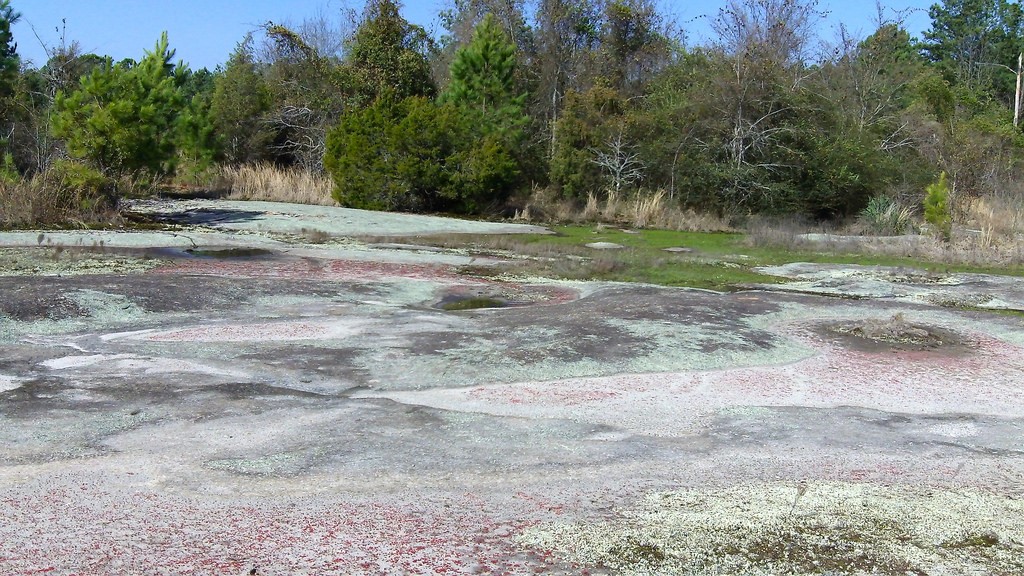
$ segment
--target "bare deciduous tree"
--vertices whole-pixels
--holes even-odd
[[[790,65],[800,63],[805,59],[809,41],[813,38],[814,27],[823,16],[817,8],[817,0],[729,0],[710,25],[719,38],[719,46],[728,54],[744,61],[767,61],[781,65]]]
[[[616,134],[607,140],[603,148],[595,148],[591,149],[593,156],[592,162],[603,170],[611,181],[612,192],[618,195],[624,187],[643,179],[645,165],[640,159],[640,155],[636,150],[636,145],[630,143],[625,140],[622,127],[620,127]]]
[[[303,168],[319,172],[323,170],[323,156],[327,131],[343,111],[345,94],[341,62],[336,56],[322,53],[318,46],[338,52],[348,36],[343,29],[332,30],[324,18],[305,22],[300,28],[304,34],[282,25],[267,23],[264,28],[268,38],[264,53],[269,62],[265,76],[274,94],[274,107],[264,120],[279,135],[271,146],[279,154],[290,156]]]

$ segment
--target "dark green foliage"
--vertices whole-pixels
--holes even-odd
[[[520,112],[525,97],[515,94],[515,78],[516,62],[515,47],[509,42],[494,16],[487,15],[475,31],[472,41],[464,48],[459,50],[451,66],[449,84],[442,98],[465,107],[477,108],[483,116],[503,114],[505,107],[513,107],[512,114]]]
[[[565,107],[555,129],[555,145],[550,164],[550,180],[566,197],[585,198],[588,193],[596,194],[605,191],[605,182],[600,170],[594,163],[594,150],[604,144],[623,123],[626,110],[626,102],[618,92],[609,88],[597,86],[584,93],[571,93],[567,96]]]
[[[474,212],[500,205],[516,185],[523,165],[529,162],[530,149],[524,145],[524,128],[530,120],[522,109],[527,95],[516,93],[516,79],[517,63],[514,44],[493,16],[488,14],[476,28],[471,42],[457,52],[451,68],[451,81],[441,99],[459,109],[464,125],[460,150],[448,160],[454,164],[453,189],[446,192],[445,197],[457,199],[463,210]]]
[[[74,42],[52,50],[44,68],[21,70],[9,25],[18,18],[7,0],[0,0],[0,102],[6,177],[44,172],[55,159],[68,155],[110,178],[128,174],[153,180],[176,171],[199,173],[217,162],[236,164],[267,161],[332,174],[337,199],[346,205],[380,209],[485,212],[501,209],[515,195],[546,186],[572,202],[611,190],[626,195],[664,189],[668,205],[741,216],[756,212],[836,219],[857,217],[872,198],[892,198],[904,206],[920,203],[920,192],[939,171],[948,175],[946,210],[954,221],[963,216],[972,196],[1019,193],[1024,176],[1024,134],[1012,125],[1013,69],[1024,42],[1024,12],[1011,0],[942,0],[930,9],[932,24],[920,45],[899,25],[887,21],[863,40],[845,34],[829,53],[819,58],[813,39],[823,16],[814,0],[734,0],[710,20],[717,38],[688,50],[652,0],[454,0],[440,18],[445,31],[438,48],[424,29],[405,21],[395,0],[370,0],[361,16],[335,30],[320,20],[295,27],[266,23],[262,45],[247,36],[217,73],[172,66],[165,38],[139,61],[80,54]]]
[[[1024,19],[1019,3],[1004,0],[944,0],[941,4],[936,3],[928,10],[933,24],[924,34],[923,50],[949,79],[970,89],[994,90],[1000,99],[1013,93],[1014,76],[998,66],[1015,66],[1018,54],[1023,48]]]
[[[522,97],[514,94],[514,50],[492,17],[487,17],[479,26],[472,42],[458,53],[452,67],[452,84],[437,102],[418,95],[398,100],[390,90],[379,96],[367,108],[350,110],[328,136],[325,166],[335,182],[335,198],[343,205],[361,208],[393,210],[424,210],[475,213],[499,207],[518,182],[525,117],[521,109]]]
[[[6,97],[12,93],[20,65],[20,60],[16,52],[16,47],[10,27],[20,19],[20,14],[11,7],[9,0],[0,0],[0,97]]]
[[[211,99],[209,94],[197,94],[192,97],[178,118],[175,128],[178,137],[177,147],[182,159],[190,171],[199,172],[211,166],[220,155],[220,142],[216,135],[216,129],[210,114]]]
[[[863,208],[874,191],[885,187],[887,180],[885,157],[877,152],[876,144],[870,137],[853,133],[836,133],[810,129],[801,136],[799,143],[803,152],[794,204],[776,212],[800,212],[822,219],[836,218],[855,214]]]
[[[396,164],[389,155],[393,146],[391,135],[396,113],[390,103],[380,100],[361,110],[351,111],[342,117],[339,125],[327,134],[324,167],[334,180],[333,196],[341,205],[360,209],[379,210],[413,209],[412,201],[401,182],[395,182]]]
[[[409,211],[422,210],[472,213],[493,207],[507,191],[515,176],[516,163],[495,134],[477,139],[473,119],[451,103],[439,103],[420,97],[412,97],[396,103],[381,98],[369,107],[346,114],[339,125],[328,134],[325,166],[335,182],[334,196],[342,205],[365,209]]]
[[[922,107],[922,111],[944,125],[948,125],[953,119],[956,109],[956,99],[947,81],[933,70],[926,70],[913,79],[909,86],[915,104]]]
[[[209,109],[209,116],[226,161],[233,164],[255,162],[269,157],[268,145],[273,136],[266,126],[265,115],[271,107],[271,94],[263,78],[258,71],[253,51],[253,40],[251,35],[247,35],[231,55],[223,72],[216,76]]]
[[[16,51],[17,46],[14,41],[11,26],[19,20],[20,14],[14,11],[8,0],[0,0],[0,131],[0,145],[5,162],[5,170],[15,170],[14,157],[10,152],[11,147],[10,138],[19,123],[16,91],[19,83],[19,74],[20,60]]]
[[[0,185],[5,184],[12,184],[17,182],[20,176],[15,163],[13,155],[8,153],[3,156],[0,160]]]
[[[439,107],[423,97],[411,97],[397,103],[381,98],[366,108],[345,114],[339,125],[328,134],[325,167],[335,182],[334,196],[342,205],[364,209],[408,211],[437,208],[439,193],[446,183],[444,167],[441,163],[451,152],[453,138],[458,128],[458,118],[451,107]]]
[[[471,126],[462,133],[471,138],[460,143],[460,150],[446,159],[446,163],[451,169],[451,179],[447,186],[441,190],[450,210],[467,213],[494,212],[498,210],[516,183],[520,172],[519,161],[514,155],[515,151],[509,147],[507,140],[497,133],[491,133],[477,136]]]
[[[423,28],[411,24],[400,16],[398,4],[392,0],[370,0],[366,5],[364,18],[351,40],[349,48],[349,63],[355,78],[356,91],[359,103],[367,103],[385,94],[390,98],[401,99],[412,96],[432,96],[436,91],[426,56],[431,46],[431,40]]]
[[[211,166],[220,155],[220,142],[216,135],[216,128],[210,113],[216,77],[205,68],[194,73],[186,68],[179,68],[176,72],[176,80],[186,104],[178,118],[175,129],[178,137],[177,146],[182,163],[181,167],[192,172],[200,172]]]

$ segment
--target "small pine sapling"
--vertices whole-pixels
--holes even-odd
[[[948,242],[951,236],[951,226],[952,222],[949,205],[949,191],[946,174],[942,172],[938,180],[927,186],[924,204],[924,216],[926,221],[934,227],[936,234],[940,236],[942,240]]]

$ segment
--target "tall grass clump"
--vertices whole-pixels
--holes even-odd
[[[660,189],[652,192],[640,190],[627,198],[610,190],[603,198],[594,193],[588,193],[585,202],[581,205],[548,190],[535,190],[529,200],[530,213],[536,220],[559,223],[600,223],[633,228],[653,228],[700,232],[719,232],[736,231],[723,218],[711,213],[698,212],[690,208],[684,208],[669,201],[667,193]],[[517,213],[520,217],[525,211]]]
[[[221,167],[223,183],[228,190],[228,198],[238,200],[253,200],[335,206],[338,205],[331,194],[332,186],[331,180],[325,175],[299,169],[287,169],[264,163],[249,165]]]
[[[886,196],[875,196],[869,200],[868,205],[859,213],[858,222],[865,233],[882,236],[902,235],[913,229],[913,214],[911,209]]]
[[[972,199],[966,210],[966,217],[964,225],[975,230],[979,233],[982,244],[987,247],[999,245],[1016,243],[1024,233],[1024,196],[985,196]]]
[[[770,217],[754,215],[748,218],[744,225],[747,246],[758,248],[770,248],[792,250],[799,250],[804,248],[808,245],[807,234],[821,231],[815,229],[805,220],[797,216],[781,217]]]

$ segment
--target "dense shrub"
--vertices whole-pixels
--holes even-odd
[[[366,209],[410,211],[421,210],[477,213],[503,201],[519,173],[515,158],[499,134],[478,134],[475,118],[453,104],[436,102],[420,97],[410,97],[395,104],[383,98],[369,107],[346,114],[339,125],[328,134],[325,167],[334,181],[334,197],[341,205]]]
[[[9,227],[40,226],[79,226],[108,223],[119,221],[114,182],[94,169],[79,163],[65,160],[53,163],[49,169],[30,178],[0,179],[0,226]]]

